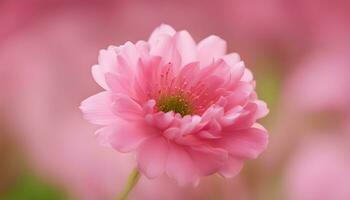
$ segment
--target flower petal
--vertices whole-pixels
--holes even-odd
[[[88,98],[81,102],[80,108],[83,113],[85,118],[89,121],[94,124],[103,125],[107,125],[113,123],[117,120],[117,116],[112,112],[113,101],[113,97],[112,93],[108,91],[104,91],[104,92],[99,93]]]
[[[156,93],[158,89],[159,88],[155,87],[158,83],[160,78],[161,66],[160,67],[161,61],[161,57],[157,56],[146,56],[142,58],[141,58],[138,63],[138,68],[139,70],[137,74],[136,81],[137,84],[135,85],[137,90],[138,90],[138,96],[142,97],[143,95],[143,101],[147,100],[148,97],[149,99],[149,95],[152,95]]]
[[[223,138],[216,141],[216,146],[227,149],[231,155],[242,158],[247,159],[254,159],[266,148],[268,141],[268,136],[266,130],[259,128],[253,127],[248,129],[230,133],[223,133],[227,135]]]
[[[160,137],[154,137],[147,140],[143,142],[140,146],[138,150],[137,155],[138,168],[149,178],[154,178],[163,174],[168,154],[168,143],[163,137],[159,136]]]
[[[237,158],[233,156],[229,156],[228,160],[226,162],[220,170],[219,173],[223,176],[227,178],[231,178],[236,176],[241,170],[243,167],[243,160],[239,158]]]
[[[249,102],[243,109],[240,113],[238,117],[234,120],[233,119],[232,123],[225,127],[223,131],[229,132],[233,132],[237,130],[243,130],[249,128],[256,122],[257,118],[257,111],[258,107],[256,103]]]
[[[235,66],[241,59],[239,54],[235,53],[229,53],[231,54],[224,55],[222,58],[227,64],[231,66]]]
[[[122,93],[128,95],[132,95],[130,80],[130,76],[128,79],[126,76],[118,74],[114,74],[110,73],[106,72],[108,73],[105,73],[105,81],[107,85],[108,88],[115,93]]]
[[[92,65],[91,72],[93,77],[96,83],[98,83],[103,89],[108,90],[109,90],[109,89],[105,81],[105,78],[104,73],[99,65],[94,65],[93,67]]]
[[[173,122],[174,118],[174,112],[170,111],[172,112],[162,113],[164,112],[159,112],[153,115],[153,122],[156,127],[162,130],[163,130],[169,127],[172,122]]]
[[[197,82],[193,79],[193,75],[198,73],[199,71],[199,63],[197,62],[192,62],[194,63],[190,63],[184,66],[183,66],[181,70],[177,76],[178,77],[176,81],[176,85],[179,87],[186,87],[194,85]]]
[[[102,49],[99,54],[98,61],[99,64],[92,67],[92,73],[95,80],[100,86],[107,90],[109,89],[108,84],[105,79],[105,74],[109,73],[110,74],[117,75],[119,79],[120,84],[127,88],[125,83],[124,85],[122,81],[128,80],[130,84],[130,79],[133,75],[138,61],[141,56],[149,52],[149,48],[148,44],[140,40],[136,45],[130,42],[127,42],[123,45],[117,47],[113,46],[110,46],[106,49]]]
[[[163,64],[166,65],[171,66],[171,70],[178,72],[180,68],[181,64],[181,56],[179,52],[176,47],[176,42],[173,37],[168,36],[164,36],[151,46],[150,55],[155,56],[160,56],[162,59]]]
[[[266,103],[260,100],[258,100],[254,102],[258,105],[256,106],[258,106],[256,115],[257,119],[259,119],[266,116],[269,112],[269,110]]]
[[[114,50],[115,47],[111,46],[106,49],[104,49],[100,50],[98,58],[98,62],[101,67],[102,67],[104,72],[111,72],[115,69],[116,65],[116,57],[117,55],[115,51]]]
[[[245,68],[245,70],[241,80],[246,82],[250,82],[253,81],[253,75],[251,71],[249,69]]]
[[[151,45],[153,45],[158,42],[159,38],[161,38],[163,35],[172,36],[177,32],[170,26],[165,24],[162,24],[153,31],[148,41]]]
[[[176,47],[181,56],[181,65],[183,66],[192,62],[196,61],[196,44],[192,37],[191,36],[187,31],[179,31],[181,32],[177,32],[174,37]]]
[[[122,118],[122,119],[129,120],[139,120],[143,119],[143,110],[141,106],[136,102],[129,97],[125,95],[121,94],[115,94],[113,107],[113,111],[117,117],[118,116]]]
[[[241,82],[237,84],[236,83],[236,88],[226,96],[227,104],[225,108],[228,109],[230,109],[238,105],[244,106],[247,102],[248,101],[251,94],[254,90],[253,86],[250,84],[245,82]]]
[[[200,62],[202,66],[206,66],[212,63],[213,61],[214,60],[219,58],[223,56],[226,52],[226,42],[222,39],[217,36],[213,35],[212,35],[208,37],[199,42],[197,47],[198,55],[198,59]]]
[[[199,170],[199,175],[204,176],[210,175],[218,171],[224,164],[228,158],[228,153],[226,150],[219,148],[215,148],[207,146],[202,146],[198,147],[189,147],[188,150],[196,166]]]
[[[241,62],[238,62],[234,65],[230,65],[231,70],[230,71],[230,80],[231,86],[233,83],[233,85],[237,84],[237,82],[241,79],[244,74],[245,69],[245,65],[243,61],[239,61]]]
[[[184,185],[188,183],[194,183],[198,182],[199,177],[198,175],[198,171],[193,161],[187,151],[186,151],[180,146],[176,144],[169,143],[169,153],[166,166],[166,172],[168,176],[173,178],[177,180],[177,181],[180,185]]]
[[[139,147],[142,142],[148,138],[153,137],[157,133],[156,130],[153,130],[144,125],[140,124],[130,123],[125,121],[119,120],[119,121],[110,126],[104,127],[96,131],[97,138],[101,144],[110,146],[122,153],[129,152],[134,150]]]

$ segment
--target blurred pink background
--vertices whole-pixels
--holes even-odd
[[[69,199],[82,200],[113,199],[121,191],[128,174],[134,165],[132,157],[121,154],[97,144],[93,134],[97,127],[90,124],[83,119],[78,107],[83,99],[101,90],[91,77],[90,67],[97,62],[98,51],[112,44],[119,45],[129,40],[133,42],[147,39],[152,30],[163,22],[169,24],[178,30],[187,29],[197,41],[211,34],[218,35],[228,42],[229,51],[238,52],[256,77],[258,93],[268,104],[271,111],[269,117],[261,121],[270,131],[270,143],[267,151],[257,160],[249,162],[238,177],[228,180],[215,176],[205,178],[197,188],[178,186],[174,181],[164,177],[154,180],[141,179],[130,199],[170,199],[281,200],[350,200],[350,194],[350,77],[350,2],[345,0],[328,1],[324,0],[271,0],[261,1],[245,0],[223,1],[195,0],[163,1],[159,0],[141,1],[55,0],[2,0],[0,4],[0,183],[0,199],[18,200],[25,199]]]

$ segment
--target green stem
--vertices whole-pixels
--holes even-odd
[[[129,194],[135,186],[137,183],[140,177],[140,174],[136,167],[135,169],[133,169],[128,178],[127,183],[123,191],[117,199],[120,200],[125,200],[127,199]]]

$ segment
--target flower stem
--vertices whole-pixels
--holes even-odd
[[[137,168],[134,168],[130,174],[128,178],[127,183],[124,189],[118,198],[118,200],[125,200],[127,199],[129,194],[137,183],[140,177],[140,174]]]

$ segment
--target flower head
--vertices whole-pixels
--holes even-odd
[[[100,52],[98,65],[92,66],[92,73],[95,80],[105,91],[90,97],[82,102],[81,109],[86,119],[95,124],[105,126],[96,132],[98,139],[104,144],[108,145],[121,152],[136,152],[136,157],[139,170],[147,177],[152,178],[165,174],[177,180],[180,184],[193,183],[198,183],[200,177],[217,173],[225,177],[233,177],[241,170],[244,160],[256,158],[266,147],[268,138],[266,130],[255,121],[269,113],[265,103],[257,99],[253,77],[251,73],[245,66],[237,53],[226,54],[226,45],[225,41],[216,36],[210,36],[196,44],[188,32],[184,31],[177,32],[171,27],[167,25],[161,25],[151,35],[148,41],[139,41],[135,44],[128,42],[120,46],[111,46]]]

